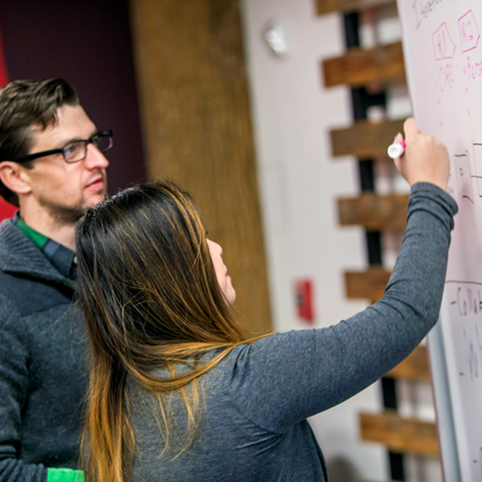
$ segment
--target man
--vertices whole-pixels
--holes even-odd
[[[0,89],[0,193],[4,199],[20,208],[14,219],[4,221],[0,226],[0,482],[61,482],[83,480],[83,474],[77,470],[87,378],[85,358],[88,345],[80,313],[72,303],[76,281],[75,224],[86,210],[103,200],[106,192],[106,169],[109,163],[102,153],[112,146],[112,131],[99,131],[83,110],[72,87],[61,79],[42,81],[15,81]]]

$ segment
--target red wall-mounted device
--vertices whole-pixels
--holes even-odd
[[[304,321],[309,323],[313,323],[315,318],[314,314],[313,301],[313,281],[307,279],[297,281],[295,286],[296,294],[296,300],[297,312],[298,318]]]

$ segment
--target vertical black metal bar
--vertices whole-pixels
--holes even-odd
[[[398,408],[398,403],[396,395],[396,389],[395,380],[392,378],[387,378],[383,377],[382,380],[382,392],[384,403],[384,408],[388,409],[397,410]]]
[[[398,410],[398,404],[395,379],[391,378],[384,378],[381,379],[384,408],[387,409]],[[391,481],[405,481],[404,459],[404,455],[398,452],[388,451],[388,457]]]
[[[405,475],[404,466],[404,455],[400,453],[389,451],[388,453],[390,469],[390,476],[393,481],[406,481]]]
[[[370,106],[377,105],[386,106],[386,98],[385,93],[370,94],[364,87],[351,88],[353,118],[357,121],[367,119],[367,111]],[[359,16],[357,12],[344,15],[345,44],[347,49],[360,46],[359,29]],[[369,265],[382,265],[382,255],[381,232],[366,231],[367,254]],[[361,190],[365,192],[375,190],[375,184],[374,161],[371,159],[367,160],[359,160],[359,178]],[[388,459],[391,479],[395,481],[405,481],[404,464],[404,458],[403,454],[388,451]],[[394,379],[386,378],[382,378],[382,385],[383,403],[385,409],[397,409],[397,400],[396,383]]]
[[[368,261],[370,266],[381,266],[382,264],[381,234],[379,231],[378,231],[366,231],[366,237],[367,251]]]
[[[362,191],[375,191],[375,186],[374,165],[373,160],[359,160],[358,163],[359,179],[360,183],[360,187]]]
[[[357,12],[352,13],[344,14],[344,24],[345,44],[347,49],[360,46],[359,31],[359,16]]]

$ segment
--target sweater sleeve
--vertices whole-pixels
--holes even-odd
[[[294,331],[275,335],[262,339],[251,345],[241,347],[233,352],[234,363],[228,365],[228,392],[233,404],[251,420],[266,430],[283,433],[293,424],[334,406],[353,396],[380,378],[403,360],[416,347],[437,321],[443,293],[451,231],[453,227],[453,216],[457,211],[457,205],[450,196],[432,184],[420,183],[412,187],[408,205],[407,228],[398,259],[383,297],[379,302],[350,318],[330,327],[312,330]]]
[[[18,458],[22,425],[21,413],[27,399],[29,381],[28,370],[28,352],[25,346],[25,342],[21,337],[26,335],[21,333],[18,326],[19,318],[15,309],[5,297],[0,296],[0,482],[45,482],[47,477],[47,470],[43,465],[27,464]]]

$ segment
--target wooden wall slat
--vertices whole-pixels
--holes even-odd
[[[382,443],[391,450],[396,452],[409,453],[430,456],[439,456],[439,447],[436,427],[435,423],[421,421],[414,419],[405,419],[401,417],[394,411],[386,411],[379,415],[364,413],[360,413],[359,418],[361,433],[361,438],[366,441]]]
[[[339,85],[362,86],[373,82],[384,81],[401,77],[405,75],[405,69],[403,55],[402,44],[399,42],[392,44],[378,47],[371,49],[363,49],[357,48],[349,49],[344,56],[325,60],[322,63],[323,76],[326,88]]]
[[[363,121],[357,122],[348,128],[342,129],[335,129],[330,132],[333,157],[351,155],[356,156],[360,159],[364,159],[380,157],[387,157],[387,150],[389,145],[392,144],[395,136],[399,132],[403,132],[403,128],[404,120],[386,120],[378,123],[373,122]]]
[[[372,267],[366,271],[360,272],[348,271],[344,273],[345,277],[345,286],[347,299],[366,299],[375,302],[382,298],[385,289],[388,283],[391,272],[383,268]]]
[[[386,375],[388,377],[395,378],[399,378],[422,381],[431,381],[427,350],[426,346],[419,345],[406,359]]]
[[[360,225],[364,227],[368,230],[392,230],[403,231],[406,227],[407,206],[408,200],[408,194],[393,194],[382,196],[367,192],[362,194],[356,198],[341,198],[337,200],[338,205],[339,223],[342,226]]]
[[[149,179],[167,175],[193,195],[205,219],[210,238],[222,245],[224,249],[223,257],[238,295],[235,307],[247,324],[258,332],[271,331],[269,295],[263,234],[261,219],[246,70],[243,49],[239,4],[237,0],[216,1],[208,0],[130,0],[134,48]]]
[[[373,8],[396,3],[396,0],[338,0],[338,9],[345,12],[350,12]]]
[[[352,12],[381,6],[395,3],[395,0],[316,0],[317,14],[322,15],[336,11]]]
[[[338,7],[339,0],[316,0],[316,11],[317,15],[323,15],[339,10],[339,5]]]

